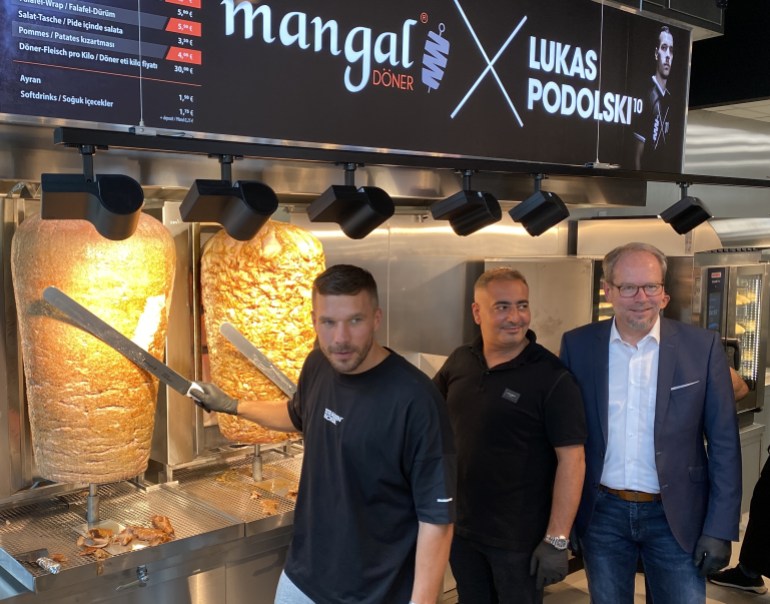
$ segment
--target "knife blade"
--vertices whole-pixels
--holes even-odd
[[[159,360],[90,311],[56,287],[50,286],[43,291],[43,298],[49,303],[61,311],[81,328],[101,340],[141,368],[147,371],[175,390],[187,396],[191,396],[191,390],[203,390],[198,384],[184,377]]]
[[[220,333],[242,354],[253,364],[285,394],[291,398],[294,394],[297,388],[291,379],[282,371],[232,324],[225,322],[220,325]]]

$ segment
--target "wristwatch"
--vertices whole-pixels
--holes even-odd
[[[551,545],[556,549],[562,551],[568,547],[569,543],[569,540],[565,535],[553,536],[547,533],[543,540],[547,543]]]

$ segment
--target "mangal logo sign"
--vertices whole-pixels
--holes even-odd
[[[420,70],[419,82],[428,93],[440,87],[450,59],[451,41],[444,23],[429,31],[422,45],[421,65],[416,66],[412,46],[417,19],[405,19],[399,30],[376,32],[362,25],[343,32],[338,21],[295,11],[276,15],[269,4],[254,4],[249,0],[221,0],[225,13],[225,34],[232,37],[240,30],[245,40],[258,36],[266,44],[274,44],[343,57],[347,64],[343,74],[344,87],[351,93],[357,93],[371,85],[398,89],[405,92],[419,91],[413,72]],[[599,54],[596,49],[584,49],[570,43],[529,34],[526,102],[522,104],[528,112],[539,111],[590,120],[629,124],[633,114],[642,113],[643,100],[618,93],[600,91]],[[458,0],[453,0],[459,15],[482,59],[481,70],[458,101],[449,115],[454,120],[482,82],[491,78],[516,123],[523,127],[523,119],[495,65],[525,28],[529,17],[523,16],[516,22],[506,40],[498,49],[490,51],[481,40]],[[421,13],[419,22],[428,23],[428,14]]]
[[[340,24],[334,19],[325,20],[318,16],[312,17],[296,10],[274,18],[272,7],[266,4],[253,5],[250,1],[222,0],[221,4],[225,6],[225,34],[232,37],[236,32],[236,24],[241,23],[244,39],[254,38],[256,28],[260,28],[261,39],[266,44],[278,43],[287,47],[293,46],[316,53],[326,52],[334,56],[342,55],[348,64],[344,71],[344,86],[351,93],[362,91],[369,83],[393,86],[394,79],[399,87],[409,90],[413,89],[415,79],[410,74],[396,73],[396,69],[407,70],[415,63],[411,58],[412,31],[417,22],[414,18],[403,21],[400,31],[375,33],[371,28],[360,26],[345,32],[340,31]]]

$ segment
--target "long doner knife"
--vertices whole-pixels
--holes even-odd
[[[43,291],[43,298],[70,318],[77,325],[113,348],[135,364],[150,373],[175,390],[187,396],[191,396],[191,390],[203,390],[198,384],[185,378],[145,350],[63,292],[55,287],[49,286]]]
[[[225,322],[220,325],[220,333],[242,354],[253,364],[285,394],[291,398],[296,391],[297,387],[281,370],[239,331],[236,327],[229,323]]]

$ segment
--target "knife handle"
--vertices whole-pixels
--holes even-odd
[[[197,383],[193,381],[192,381],[188,390],[186,393],[186,396],[195,399],[193,392],[195,390],[202,392],[203,392],[203,390],[201,386]]]
[[[48,557],[41,557],[36,560],[37,565],[42,569],[53,574],[57,574],[61,569],[61,564]]]

